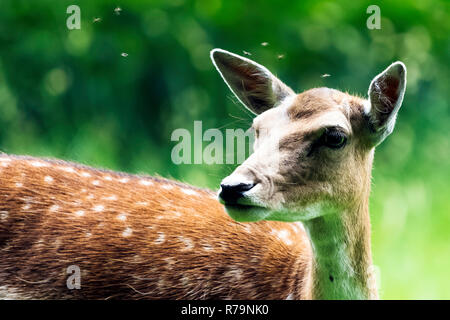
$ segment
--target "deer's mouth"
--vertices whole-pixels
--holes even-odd
[[[269,215],[270,211],[255,201],[248,193],[256,184],[248,184],[238,183],[240,184],[228,185],[222,184],[218,194],[218,199],[225,207],[226,211],[230,217],[237,221],[243,222],[258,221],[262,220]]]
[[[230,209],[246,211],[244,210],[252,210],[254,208],[258,208],[258,206],[251,205],[245,204],[236,204],[238,203],[232,204],[228,204],[226,203],[224,204],[227,209],[230,208]]]
[[[265,218],[270,214],[270,211],[266,208],[260,206],[244,204],[236,204],[238,203],[230,204],[225,204],[225,209],[228,215],[233,219],[240,222],[251,222],[263,220]]]

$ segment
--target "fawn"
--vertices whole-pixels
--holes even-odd
[[[402,62],[395,62],[370,82],[368,100],[327,88],[312,89],[297,95],[264,67],[251,60],[220,49],[211,51],[212,61],[228,86],[244,106],[256,115],[252,126],[255,132],[254,153],[229,176],[222,181],[219,194],[165,179],[117,173],[62,161],[0,154],[0,298],[19,299],[360,299],[378,298],[371,257],[368,203],[374,148],[392,132],[406,87],[406,69]],[[68,285],[71,265],[79,269],[79,286],[74,289]]]

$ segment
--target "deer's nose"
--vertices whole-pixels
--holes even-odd
[[[242,198],[244,193],[245,192],[251,189],[256,185],[254,184],[243,183],[239,183],[237,184],[221,184],[221,191],[219,195],[220,198],[227,204],[235,204],[239,198]]]

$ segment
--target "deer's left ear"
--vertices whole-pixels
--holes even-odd
[[[374,78],[371,83],[368,91],[369,99],[369,103],[368,107],[365,111],[368,116],[370,123],[372,144],[375,146],[381,143],[393,131],[398,111],[402,103],[406,86],[406,67],[403,63],[398,61],[392,64],[385,70]]]

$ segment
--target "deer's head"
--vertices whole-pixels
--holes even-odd
[[[272,74],[269,70],[253,61],[220,49],[216,49],[211,52],[212,61],[226,83],[242,104],[256,115],[252,127],[255,133],[254,153],[232,173],[222,181],[219,197],[232,217],[239,221],[274,220],[292,221],[297,220],[307,220],[321,214],[320,207],[325,205],[342,206],[358,200],[364,192],[368,192],[374,147],[383,141],[393,130],[397,114],[402,102],[406,84],[406,69],[403,63],[395,62],[373,79],[369,86],[368,100],[328,88],[316,88],[297,94]]]

